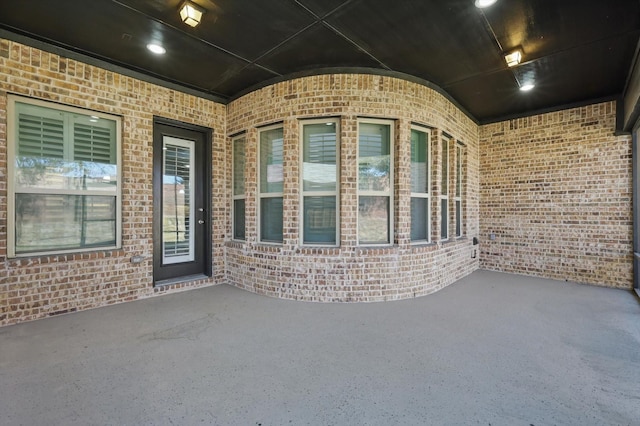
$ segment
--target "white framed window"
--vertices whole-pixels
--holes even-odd
[[[449,199],[448,191],[449,177],[449,139],[442,137],[441,140],[441,188],[440,195],[441,217],[441,240],[447,240],[449,237],[449,211],[448,207]]]
[[[335,246],[339,245],[339,142],[338,138],[339,130],[339,119],[325,119],[323,120],[309,120],[301,122],[301,168],[301,222],[302,226],[301,241],[302,245],[314,245]]]
[[[430,134],[428,129],[417,126],[411,126],[411,203],[410,207],[411,219],[411,242],[429,242],[431,233],[430,196]]]
[[[245,232],[246,228],[245,219],[245,166],[246,160],[245,153],[246,137],[243,135],[237,137],[232,140],[232,174],[233,200],[232,211],[233,239],[238,240],[245,240]]]
[[[463,195],[463,176],[464,146],[460,143],[456,143],[456,182],[454,202],[455,204],[456,232],[456,237],[461,237],[463,234],[463,211],[462,207]]]
[[[360,119],[358,123],[358,245],[392,245],[393,227],[393,139],[393,122],[389,120]]]
[[[283,125],[264,127],[259,132],[259,151],[258,172],[259,178],[258,199],[259,234],[261,242],[272,243],[283,243],[283,185],[284,181],[283,166],[284,161],[283,152]]]
[[[121,154],[121,117],[10,95],[8,99],[8,257],[15,257],[76,252],[100,249],[115,249],[121,246]]]

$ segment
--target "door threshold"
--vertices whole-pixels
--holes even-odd
[[[154,282],[154,287],[162,287],[170,285],[177,284],[194,281],[198,280],[209,279],[210,277],[204,274],[196,274],[192,275],[184,276],[162,280]]]

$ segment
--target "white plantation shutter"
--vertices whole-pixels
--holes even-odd
[[[99,163],[115,164],[115,135],[112,134],[112,129],[93,125],[89,125],[75,122],[74,125],[73,161],[87,161]]]
[[[64,159],[64,121],[62,117],[57,118],[34,115],[26,113],[18,112],[18,145],[17,150],[18,156],[23,157],[47,158]]]
[[[121,230],[120,219],[120,199],[118,163],[118,134],[121,121],[116,117],[52,104],[9,95],[9,115],[12,119],[8,134],[8,141],[11,145],[9,188],[11,224],[8,233],[8,252],[11,257],[34,253],[40,254],[96,248],[118,248]]]

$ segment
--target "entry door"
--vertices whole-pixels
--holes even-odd
[[[186,125],[182,127],[177,123],[156,120],[154,126],[154,281],[157,286],[184,278],[211,276],[211,251],[210,240],[211,230],[209,206],[210,182],[209,163],[210,153],[206,141],[210,140],[210,131]]]

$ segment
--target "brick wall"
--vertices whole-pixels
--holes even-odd
[[[614,101],[482,126],[480,130],[480,201],[481,268],[615,287],[632,288],[632,267],[631,136],[614,136],[616,111]]]
[[[159,292],[169,292],[224,282],[224,239],[227,233],[228,204],[224,199],[226,191],[221,183],[225,178],[225,106],[196,97],[141,81],[0,38],[0,325],[18,322],[151,296]],[[122,116],[123,120],[122,149],[122,249],[78,254],[7,259],[7,93],[17,94]],[[213,278],[154,289],[152,278],[152,140],[154,115],[213,128],[213,194],[215,219],[213,226]],[[149,256],[142,264],[132,264],[129,259],[134,255]]]
[[[230,134],[246,132],[246,207],[247,227],[246,242],[227,242],[226,260],[228,281],[236,286],[263,294],[292,299],[320,301],[376,301],[409,298],[434,292],[478,268],[478,261],[472,257],[474,250],[470,237],[478,235],[478,201],[479,163],[477,125],[438,92],[424,86],[396,78],[368,75],[338,74],[307,77],[279,83],[245,95],[229,105],[227,127]],[[313,248],[300,246],[299,139],[299,120],[320,117],[340,117],[340,248]],[[393,247],[357,247],[357,120],[362,117],[394,120],[395,176],[395,233]],[[257,234],[257,163],[258,126],[283,122],[285,151],[284,170],[284,242],[277,246],[260,244]],[[410,245],[410,129],[412,123],[431,127],[433,168],[432,179],[432,244]],[[441,163],[439,140],[443,133],[466,145],[464,199],[465,229],[463,238],[439,241],[440,209],[439,203]],[[231,148],[227,146],[227,162],[231,163]],[[455,160],[452,154],[449,159],[451,171]],[[231,176],[228,171],[228,182],[229,199]],[[453,196],[448,210],[453,211]],[[453,188],[454,172],[449,187]]]
[[[626,288],[631,287],[631,137],[613,136],[615,109],[611,102],[478,127],[471,119],[436,91],[422,85],[391,77],[350,74],[313,76],[283,82],[252,92],[226,106],[12,42],[0,39],[0,325],[29,320],[223,282],[270,296],[315,301],[375,301],[414,297],[436,291],[479,267]],[[76,254],[7,259],[7,95],[11,93],[122,116],[122,208],[123,226],[122,249]],[[214,129],[212,144],[213,278],[154,288],[152,273],[152,143],[154,115]],[[340,117],[340,248],[313,248],[300,246],[299,119]],[[362,247],[357,245],[357,118],[384,118],[394,122],[394,244],[389,247]],[[282,122],[285,136],[284,239],[283,245],[262,245],[257,238],[257,127]],[[410,130],[412,123],[430,127],[432,168],[431,183],[432,244],[410,244]],[[442,160],[439,141],[443,136],[464,144],[464,237],[454,238],[454,149],[449,157],[450,183],[450,240],[440,241],[440,203]],[[231,135],[245,131],[247,147],[246,184],[247,239],[243,242],[231,241]],[[480,261],[474,255],[473,236],[481,237]],[[130,263],[133,255],[148,256],[142,264]]]

